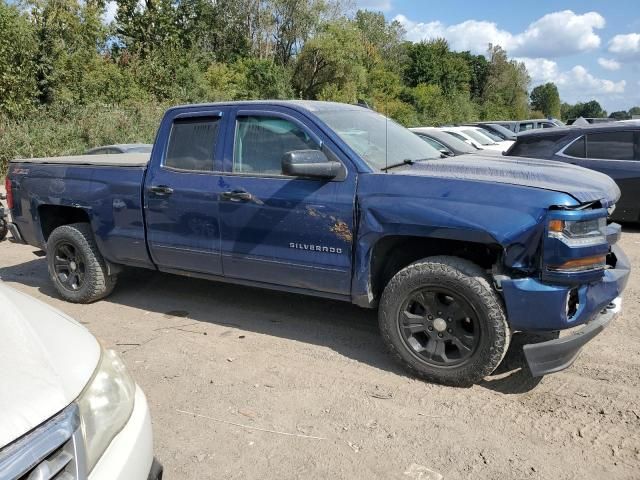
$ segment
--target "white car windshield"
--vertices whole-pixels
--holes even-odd
[[[462,132],[467,135],[482,145],[492,145],[496,143],[488,137],[480,133],[470,129],[466,129]]]
[[[319,111],[314,113],[333,130],[370,166],[376,170],[382,170],[387,166],[394,165],[399,163],[441,158],[443,154],[411,132],[390,119],[373,111],[364,109],[345,109],[341,110]]]

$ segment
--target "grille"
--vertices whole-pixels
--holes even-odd
[[[86,480],[86,463],[77,404],[73,404],[46,422],[0,451],[0,480]]]

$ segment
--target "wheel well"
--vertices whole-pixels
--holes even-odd
[[[38,206],[39,219],[44,240],[47,241],[51,233],[59,226],[77,223],[89,223],[89,217],[86,211],[81,209],[67,206],[47,205]]]
[[[426,257],[441,255],[449,255],[469,260],[483,268],[490,269],[499,260],[502,250],[499,244],[486,244],[445,239],[419,237],[389,236],[382,239],[374,246],[371,263],[371,288],[375,298],[379,298],[385,286],[394,275],[409,264]]]

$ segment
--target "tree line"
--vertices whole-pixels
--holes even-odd
[[[487,119],[522,119],[530,116],[569,115],[576,111],[564,107],[553,84],[537,87],[528,95],[530,79],[524,64],[508,57],[507,51],[497,45],[488,45],[486,55],[452,51],[444,39],[415,43],[407,41],[401,23],[386,20],[382,13],[364,10],[353,12],[348,0],[117,0],[117,12],[112,22],[105,24],[106,0],[22,0],[17,3],[0,0],[0,157],[76,152],[92,144],[131,141],[150,141],[162,111],[169,104],[264,98],[282,99],[295,98],[364,103],[406,125],[430,125]]]

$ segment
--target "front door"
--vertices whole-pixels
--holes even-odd
[[[336,151],[330,141],[303,116],[288,109],[273,107],[256,108],[251,110],[238,110],[229,125],[225,153],[225,172],[220,181],[220,217],[222,261],[225,276],[229,277],[341,295],[349,294],[350,287],[354,222],[355,175],[344,175],[341,179],[325,180],[288,177],[282,174],[281,161],[284,154],[289,151],[322,148],[330,154]],[[334,153],[334,160],[346,163]]]
[[[223,149],[222,130],[223,110],[174,118],[170,126],[170,131],[164,133],[169,136],[166,152],[154,152],[154,155],[162,155],[160,167],[149,169],[145,183],[145,206],[148,242],[153,262],[162,270],[173,271],[177,270],[215,274],[222,274],[220,243],[218,197],[216,190]]]

